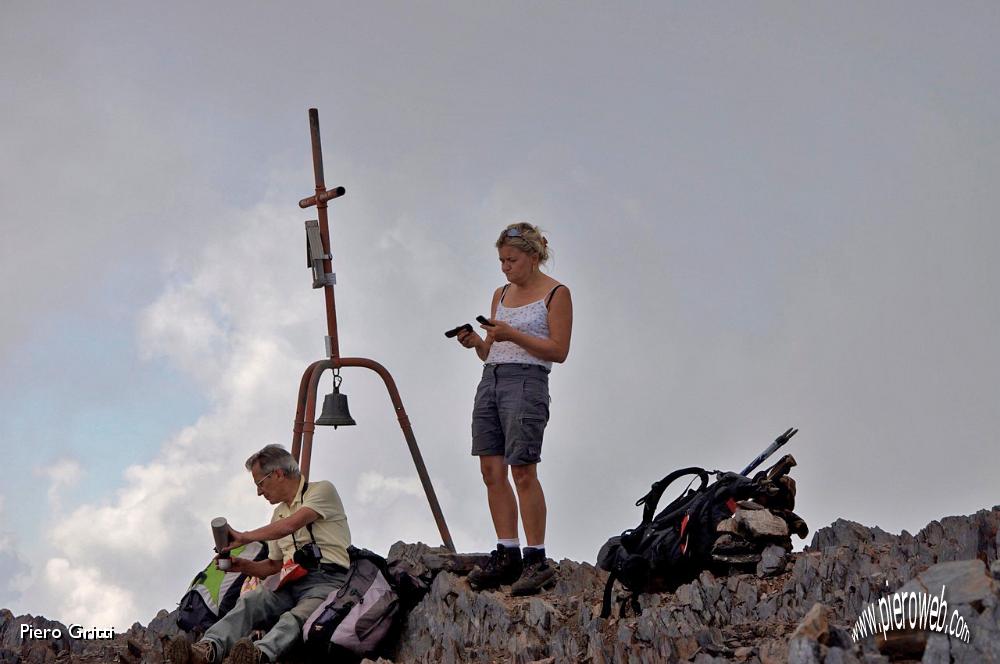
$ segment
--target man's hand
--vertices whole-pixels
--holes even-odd
[[[242,558],[235,558],[230,558],[231,566],[229,570],[221,570],[228,572],[234,572],[260,578],[265,578],[280,571],[283,562],[276,560],[266,559],[262,561],[254,561]],[[218,560],[216,560],[216,565],[218,568]]]
[[[223,570],[218,566],[221,559],[217,556],[215,560],[216,567],[222,571],[227,573],[236,572],[234,573],[246,574],[251,573],[247,566],[253,562],[253,561],[237,557],[229,557],[230,566],[228,570]]]
[[[229,526],[229,543],[223,550],[224,553],[249,543],[253,540],[247,538],[245,532],[238,531]]]

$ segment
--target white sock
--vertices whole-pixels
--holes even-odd
[[[515,538],[511,539],[498,539],[497,541],[498,545],[502,546],[505,548],[520,548],[519,538]]]

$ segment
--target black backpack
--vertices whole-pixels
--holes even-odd
[[[195,577],[179,603],[176,621],[180,629],[194,633],[201,633],[205,631],[232,609],[241,595],[241,589],[248,575],[235,572],[224,572],[217,569],[214,559],[201,571]],[[268,545],[264,542],[252,542],[231,551],[233,556],[255,561],[260,561],[268,557]]]
[[[738,501],[754,497],[759,493],[758,483],[735,472],[707,471],[695,466],[675,471],[653,484],[651,490],[635,503],[644,508],[641,524],[607,541],[598,554],[598,566],[610,573],[605,590],[601,617],[610,616],[612,590],[616,579],[633,593],[633,605],[635,594],[645,592],[672,591],[679,586],[692,580],[703,570],[711,567],[711,549],[718,535],[716,529],[719,523],[735,514]],[[687,476],[700,479],[700,486],[686,491],[653,517],[659,501],[666,488],[677,479]],[[709,485],[709,474],[714,474],[719,478]]]

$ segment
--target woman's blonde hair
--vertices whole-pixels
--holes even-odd
[[[539,259],[539,265],[544,264],[549,258],[548,242],[538,227],[526,222],[516,222],[508,226],[500,235],[495,245],[497,249],[507,245],[521,250],[529,254],[537,255]]]

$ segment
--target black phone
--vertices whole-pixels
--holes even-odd
[[[484,325],[491,327],[496,325],[494,324],[489,322],[489,320],[485,317],[481,315],[480,315],[476,317],[476,320],[483,325]]]
[[[467,323],[447,331],[444,333],[447,338],[452,338],[457,336],[461,331],[466,330],[470,332],[473,331],[471,324]]]

